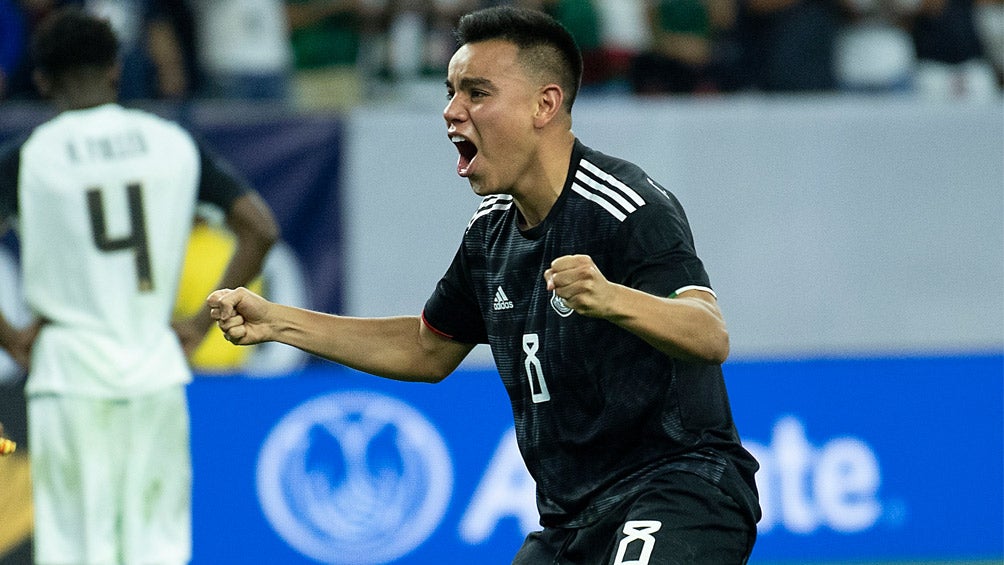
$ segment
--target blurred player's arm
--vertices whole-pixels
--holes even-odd
[[[10,356],[15,362],[26,370],[30,368],[30,356],[32,347],[41,328],[42,320],[36,320],[24,328],[18,328],[13,326],[1,312],[0,314],[0,345]]]
[[[279,238],[279,227],[269,206],[241,175],[227,162],[219,158],[204,145],[199,144],[201,168],[199,200],[217,206],[226,212],[226,224],[235,237],[235,249],[220,281],[212,288],[235,288],[246,285],[260,273],[266,255]],[[173,324],[187,355],[192,354],[211,327],[213,322],[205,308],[201,308],[192,318]]]
[[[441,336],[430,330],[418,316],[378,318],[360,318],[339,316],[273,303],[244,288],[216,290],[207,299],[208,310],[230,342],[240,345],[247,345],[268,341],[282,342],[318,356],[367,373],[397,380],[424,382],[438,382],[453,372],[473,347]]]
[[[315,25],[333,16],[344,14],[353,15],[360,11],[359,2],[355,0],[322,0],[318,1],[294,2],[286,2],[286,10],[288,22],[291,30],[295,31]]]
[[[173,99],[182,98],[189,90],[187,71],[184,59],[184,50],[171,21],[166,15],[153,16],[146,25],[147,53],[153,65],[156,75],[156,81],[159,97]]]
[[[279,238],[279,228],[269,207],[256,192],[247,192],[234,201],[227,215],[227,225],[236,238],[235,251],[223,275],[216,288],[233,288],[246,285],[260,273],[266,255]],[[211,326],[211,319],[206,327]]]
[[[279,230],[271,210],[257,192],[247,191],[233,201],[227,214],[226,221],[228,227],[235,237],[235,248],[222,276],[214,288],[234,288],[246,285],[260,273],[266,255],[279,238]],[[191,354],[199,344],[212,325],[213,321],[207,309],[201,307],[194,316],[175,324],[175,329],[187,354]]]
[[[5,235],[10,226],[10,220],[16,217],[18,204],[17,194],[20,160],[20,143],[10,143],[0,149],[0,236]],[[0,310],[0,348],[7,352],[16,363],[27,370],[30,365],[30,352],[42,324],[41,320],[36,320],[24,328],[14,327]]]

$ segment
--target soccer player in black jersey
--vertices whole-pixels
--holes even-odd
[[[567,30],[542,13],[506,7],[478,11],[461,18],[457,32],[460,47],[450,62],[446,84],[449,100],[444,112],[448,137],[459,148],[457,171],[483,199],[466,228],[460,249],[426,304],[422,316],[391,318],[346,318],[273,304],[243,289],[215,291],[207,300],[212,315],[231,342],[244,345],[274,339],[366,372],[401,380],[436,382],[450,374],[476,343],[489,343],[511,401],[519,447],[537,487],[542,530],[529,535],[513,561],[518,564],[738,564],[749,559],[760,513],[754,479],[757,463],[741,445],[731,415],[721,367],[729,352],[728,334],[681,204],[637,166],[586,147],[571,132],[571,110],[581,76],[581,55]]]

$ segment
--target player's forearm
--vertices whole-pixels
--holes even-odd
[[[274,243],[274,239],[255,236],[251,237],[238,237],[233,255],[216,287],[219,288],[235,288],[248,285],[253,279],[261,273],[265,258]]]
[[[672,357],[712,364],[724,363],[729,353],[729,335],[723,318],[715,303],[691,296],[682,296],[675,298],[662,298],[622,286],[608,319],[640,337],[657,349]]]
[[[279,238],[279,228],[268,206],[256,193],[249,193],[237,199],[228,217],[228,224],[236,239],[235,251],[217,288],[235,288],[247,285],[261,270],[266,255]]]
[[[261,198],[256,193],[250,193],[243,196],[236,201],[228,217],[228,226],[236,238],[234,252],[215,288],[232,288],[245,287],[261,272],[266,256],[279,238],[279,229],[270,210]],[[202,309],[196,316],[197,323],[204,324],[207,329],[212,325],[212,320],[208,315],[208,309]]]
[[[43,320],[37,318],[25,328],[17,328],[10,324],[8,320],[0,313],[0,349],[6,351],[15,362],[25,368],[29,368],[30,360],[30,353],[34,342],[43,324]]]
[[[18,339],[18,330],[11,325],[1,313],[0,316],[0,347],[8,352],[13,351],[15,345]]]
[[[397,380],[424,382],[439,382],[454,368],[443,362],[436,352],[423,345],[420,335],[420,319],[416,317],[362,318],[338,316],[276,304],[270,313],[272,330],[271,340],[287,344],[331,361],[368,373]]]
[[[287,13],[287,17],[291,30],[297,30],[301,28],[313,25],[329,17],[342,13],[350,13],[354,10],[352,3],[344,1],[334,1],[330,0],[326,2],[305,3],[305,4],[287,3],[286,9]]]
[[[225,269],[223,276],[217,284],[216,288],[236,288],[248,285],[261,271],[265,256],[272,245],[272,240],[249,241],[238,237],[238,241],[231,259]],[[202,308],[193,316],[191,321],[204,332],[212,327],[213,321],[207,308]]]

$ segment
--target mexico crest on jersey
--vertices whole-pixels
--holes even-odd
[[[568,317],[573,313],[573,309],[567,305],[563,299],[557,295],[556,291],[552,291],[552,296],[550,300],[550,303],[553,309],[562,317]]]

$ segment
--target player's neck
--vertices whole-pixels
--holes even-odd
[[[543,222],[558,199],[567,181],[569,163],[574,145],[575,136],[569,131],[553,143],[542,144],[538,159],[536,174],[527,175],[524,179],[523,188],[514,194],[515,203],[520,214],[520,228],[524,230],[529,229]]]
[[[90,98],[86,97],[70,97],[57,100],[57,107],[61,110],[65,111],[70,110],[80,110],[92,108],[115,102],[115,98],[94,97]]]
[[[91,108],[117,101],[118,87],[117,73],[97,69],[84,69],[76,72],[65,73],[60,79],[53,92],[53,99],[58,108],[62,110],[77,110]]]

